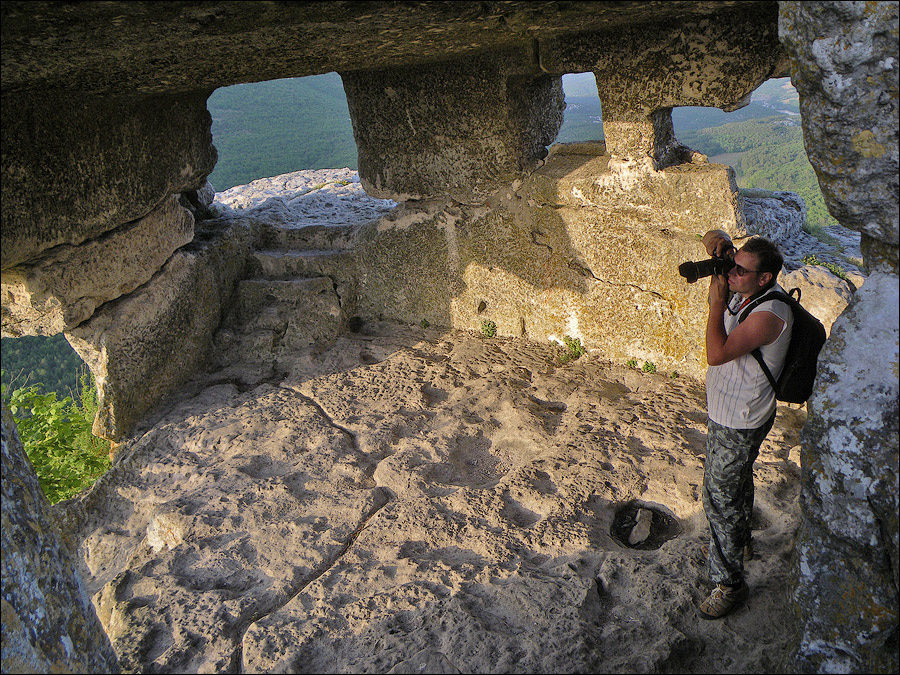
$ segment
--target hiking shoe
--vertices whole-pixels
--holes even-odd
[[[700,606],[699,611],[701,618],[711,620],[723,618],[729,614],[746,600],[749,594],[749,588],[743,580],[739,586],[734,587],[718,584]]]

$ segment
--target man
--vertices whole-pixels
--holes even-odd
[[[753,498],[753,463],[774,421],[776,404],[774,391],[762,369],[751,353],[758,348],[776,380],[782,370],[793,322],[792,309],[780,300],[769,300],[756,306],[742,323],[737,321],[749,303],[772,289],[785,291],[775,283],[784,261],[775,244],[765,239],[752,238],[736,253],[727,234],[715,229],[704,236],[703,241],[709,255],[733,257],[734,266],[727,275],[711,275],[709,290],[709,313],[706,330],[708,430],[703,492],[703,503],[710,529],[710,542],[707,562],[710,580],[717,585],[700,606],[701,617],[708,619],[723,618],[744,601],[749,593],[743,570],[744,549],[750,545]]]

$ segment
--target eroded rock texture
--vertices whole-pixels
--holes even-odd
[[[776,8],[768,2],[723,9],[714,16],[689,16],[675,23],[670,20],[635,22],[618,31],[586,32],[548,41],[541,49],[541,67],[548,71],[558,73],[594,71],[603,111],[603,125],[607,147],[611,155],[636,161],[651,161],[656,169],[681,162],[689,151],[678,143],[672,126],[671,108],[677,106],[712,106],[731,111],[746,105],[753,90],[770,77],[784,76],[786,63],[775,25]]]
[[[792,56],[792,83],[798,89],[806,148],[830,212],[845,226],[857,230],[874,239],[898,246],[898,145],[897,120],[900,95],[898,80],[898,6],[896,2],[782,2],[779,24],[781,37]]]
[[[145,217],[98,238],[76,245],[63,245],[55,247],[38,261],[4,270],[0,291],[3,299],[3,337],[40,334],[53,335],[75,328],[93,315],[95,309],[101,305],[133,291],[146,282],[164,265],[176,249],[190,242],[194,235],[194,218],[191,212],[181,206],[177,195],[172,195]]]
[[[563,120],[564,100],[560,79],[541,72],[528,49],[519,49],[502,52],[492,52],[452,62],[343,74],[343,79],[359,155],[359,173],[368,194],[403,201],[451,194],[464,203],[493,190],[523,172],[533,169],[547,154],[546,147],[555,139]]]
[[[35,259],[40,253],[60,244],[79,244],[148,215],[172,194],[202,188],[217,158],[210,131],[211,118],[204,104],[210,91],[139,96],[129,92],[101,98],[66,92],[44,92],[38,96],[19,96],[4,90],[2,101],[3,184],[2,217],[3,229],[2,270]]]
[[[183,396],[147,434],[126,444],[120,461],[87,494],[61,506],[78,541],[90,592],[125,669],[146,672],[678,672],[775,671],[787,657],[792,616],[785,599],[798,514],[798,434],[805,413],[784,408],[757,464],[757,508],[753,526],[759,557],[747,562],[755,598],[735,618],[741,627],[722,640],[722,625],[696,619],[694,606],[704,594],[701,544],[708,538],[699,500],[705,432],[703,389],[695,379],[645,374],[589,355],[562,367],[559,348],[518,339],[486,339],[470,331],[433,330],[371,321],[318,352],[296,351],[276,377],[249,366],[241,381],[227,370],[196,381],[197,396]],[[632,499],[656,513],[648,544],[632,548],[613,536],[613,522]]]
[[[898,351],[898,286],[896,276],[878,273],[870,277],[835,324],[822,358],[808,424],[804,429],[803,472],[803,526],[797,547],[799,556],[798,585],[794,595],[804,622],[798,657],[801,668],[814,672],[896,672],[897,652],[898,526],[898,440],[900,355]]]
[[[703,255],[695,235],[715,226],[733,233],[768,231],[781,238],[803,214],[790,197],[741,198],[727,169],[706,164],[673,137],[670,109],[676,105],[714,105],[733,110],[767,77],[783,74],[786,54],[800,95],[806,145],[832,213],[857,232],[864,263],[839,283],[803,264],[787,271],[831,299],[829,322],[855,291],[846,320],[838,318],[810,412],[802,540],[796,600],[801,619],[800,663],[802,669],[897,670],[896,655],[884,647],[897,630],[897,560],[883,550],[896,542],[896,502],[879,467],[896,467],[897,427],[844,406],[843,397],[878,405],[877,415],[896,412],[897,363],[875,374],[866,358],[897,352],[897,3],[788,2],[773,2],[561,3],[23,3],[2,3],[3,133],[2,266],[7,290],[23,279],[31,307],[9,311],[13,290],[4,299],[4,330],[49,333],[64,327],[99,379],[102,407],[95,429],[110,438],[124,438],[208,364],[218,367],[225,397],[312,367],[342,331],[380,317],[472,328],[493,320],[499,333],[543,340],[577,337],[617,359],[634,358],[689,372],[703,367],[698,342],[703,292],[675,278],[676,263]],[[151,447],[162,431],[149,429],[132,494],[109,493],[116,505],[134,505],[126,528],[98,533],[100,549],[173,551],[186,542],[190,548],[115,580],[101,599],[102,615],[128,663],[190,668],[291,667],[341,652],[340,642],[317,639],[383,609],[318,604],[343,578],[322,571],[348,550],[382,501],[414,484],[417,457],[396,477],[388,460],[370,485],[352,438],[355,412],[328,428],[339,446],[334,479],[362,480],[357,503],[336,502],[335,539],[320,541],[316,525],[300,571],[268,559],[241,536],[223,540],[227,554],[210,553],[215,575],[198,584],[191,580],[222,525],[215,512],[191,535],[193,504],[154,511],[140,496],[152,490],[154,462],[210,441],[173,435]],[[185,212],[207,218],[206,178],[215,162],[204,98],[217,86],[334,71],[346,78],[364,185],[377,196],[416,197],[388,215],[306,232],[254,220],[199,223],[191,244]],[[598,669],[581,649],[584,617],[598,610],[583,578],[545,583],[543,562],[496,588],[477,575],[510,558],[481,543],[456,582],[411,590],[402,581],[417,550],[399,543],[372,575],[401,580],[387,604],[458,587],[447,607],[447,639],[465,652],[467,608],[482,603],[501,608],[480,622],[480,634],[519,630],[510,608],[526,586],[537,608],[557,591],[572,602],[539,633],[575,636],[538,654],[501,637],[504,665],[520,659],[534,669]],[[597,76],[608,148],[558,149],[540,165],[560,122],[559,75],[590,70]],[[432,530],[510,522],[526,530],[544,515],[549,483],[541,475],[527,498],[481,495],[427,511]],[[697,644],[689,629],[676,625],[634,660],[620,652],[621,641],[662,630],[645,624],[602,634],[604,664],[624,670],[678,669]],[[384,662],[364,662],[373,669],[451,669],[433,634],[424,632]],[[464,440],[449,442],[430,481],[459,486],[456,476],[490,460],[471,429]],[[156,254],[111,256],[110,244],[164,210]],[[286,652],[271,656],[259,615],[282,606]],[[609,581],[619,572],[639,586],[638,563],[616,560],[589,568]],[[267,458],[243,467],[265,512]],[[209,591],[229,596],[174,621],[185,598]],[[624,617],[641,604],[614,590],[604,616]],[[654,583],[646,596],[675,610],[689,600]],[[553,400],[537,395],[537,419],[555,425]],[[292,400],[275,398],[305,420],[316,416]],[[317,465],[300,477],[317,482],[331,469]],[[228,627],[202,646],[204,631],[217,622]],[[719,671],[735,666],[725,658],[697,666]],[[308,352],[298,371],[287,363],[298,348]],[[499,508],[497,519],[477,507],[483,497]],[[159,598],[160,629],[145,608]],[[362,663],[349,649],[341,662],[352,670]],[[853,346],[868,336],[876,341],[865,355]],[[446,390],[436,386],[422,394],[433,404]],[[302,503],[306,493],[291,482],[289,498]],[[471,660],[488,668],[489,649]],[[360,654],[385,646],[362,641]],[[360,349],[363,365],[381,359]],[[174,586],[152,567],[171,570]],[[361,558],[382,555],[362,545]]]
[[[247,224],[236,220],[221,228],[216,221],[206,221],[204,230],[190,245],[180,248],[153,278],[135,292],[105,304],[88,320],[66,333],[67,340],[89,366],[97,381],[99,410],[93,426],[93,434],[116,441],[130,433],[145,413],[205,365],[209,358],[213,334],[228,307],[234,285],[242,273],[252,236]]]
[[[2,524],[0,531],[2,542],[2,656],[0,662],[3,672],[119,672],[119,663],[80,579],[72,554],[60,533],[18,436],[13,419],[4,404],[2,410]]]
[[[801,624],[797,667],[805,671],[896,672],[898,668],[898,531],[897,520],[898,440],[898,237],[898,7],[897,3],[783,2],[780,14],[780,33],[792,56],[792,79],[799,92],[806,147],[830,211],[843,225],[862,232],[862,252],[872,273],[833,328],[822,357],[804,442],[802,535],[798,543],[798,585],[794,596]]]

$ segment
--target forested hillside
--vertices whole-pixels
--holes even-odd
[[[208,99],[214,143],[219,153],[218,163],[209,180],[217,191],[265,177],[302,169],[357,167],[355,144],[340,75],[333,73],[313,77],[237,85],[217,90]],[[834,222],[825,209],[811,165],[806,159],[800,127],[797,95],[787,79],[767,81],[754,93],[752,103],[730,114],[714,108],[674,108],[673,121],[678,138],[687,145],[710,156],[711,160],[730,164],[736,169],[739,186],[796,191],[807,201],[809,229]],[[61,398],[77,388],[76,371],[81,361],[61,335],[50,338],[2,339],[3,384],[17,386],[41,383],[43,390],[57,392]],[[581,73],[563,77],[567,106],[557,142],[603,139],[601,107],[592,73]]]
[[[212,118],[212,135],[219,154],[219,160],[209,180],[217,192],[261,178],[303,169],[357,167],[356,147],[341,79],[337,72],[318,76],[238,85],[217,89],[208,99],[207,106]]]

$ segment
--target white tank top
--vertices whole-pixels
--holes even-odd
[[[716,423],[733,429],[754,429],[763,425],[773,413],[776,406],[775,393],[764,372],[752,354],[746,354],[727,363],[708,367],[706,383],[708,415]],[[789,305],[779,300],[769,300],[758,305],[751,313],[766,311],[775,315],[785,322],[780,335],[772,343],[761,347],[762,357],[776,381],[783,368],[785,356],[790,340],[794,316]],[[738,325],[738,320],[743,311],[736,311],[745,300],[736,294],[729,304],[730,311],[726,310],[724,320],[727,335]],[[769,292],[776,290],[784,293],[783,288],[776,284]]]

